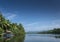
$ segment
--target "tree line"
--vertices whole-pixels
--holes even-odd
[[[60,34],[60,28],[55,28],[52,30],[45,31],[39,32],[37,33],[39,34]]]

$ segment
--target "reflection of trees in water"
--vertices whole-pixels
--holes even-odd
[[[12,42],[24,42],[25,36],[23,35],[24,36],[21,35],[19,36],[17,36],[12,39]]]
[[[4,37],[3,42],[9,42],[10,40],[10,38],[5,38]]]
[[[12,38],[10,38],[0,39],[0,42],[24,42],[25,36],[26,35],[19,35],[21,36],[16,36]]]
[[[53,36],[56,38],[60,38],[60,36]]]

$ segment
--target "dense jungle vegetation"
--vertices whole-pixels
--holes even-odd
[[[7,31],[11,31],[14,35],[24,35],[25,33],[25,31],[23,26],[20,22],[20,24],[15,23],[11,23],[11,21],[7,20],[2,14],[1,12],[0,14],[0,35],[5,32]]]

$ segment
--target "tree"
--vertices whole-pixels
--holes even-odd
[[[11,23],[9,20],[5,19],[5,18],[0,12],[0,28],[1,30],[0,31],[4,30],[2,31],[7,32],[7,30],[11,31],[12,33],[17,35],[24,34],[25,34],[24,28],[22,24],[19,24],[19,25],[16,23]]]

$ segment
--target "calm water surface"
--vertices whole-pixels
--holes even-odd
[[[57,37],[55,37],[60,35],[55,35],[49,34],[27,34],[25,40],[25,42],[60,42],[60,38]]]
[[[59,39],[60,35],[47,34],[27,34],[24,36],[22,35],[13,37],[11,38],[0,38],[0,42],[60,42],[60,37]],[[58,38],[58,36],[59,36],[59,37]]]

